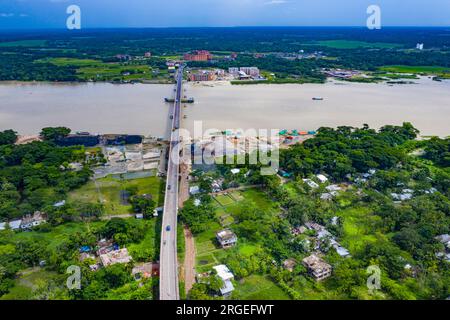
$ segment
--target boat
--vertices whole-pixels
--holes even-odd
[[[325,99],[321,97],[313,97],[312,100],[317,101],[322,101]]]

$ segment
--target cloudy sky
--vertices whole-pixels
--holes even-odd
[[[366,10],[369,5],[376,4],[382,8],[382,25],[387,26],[450,26],[450,0],[119,0],[0,0],[0,28],[65,28],[67,16],[66,9],[71,4],[79,5],[82,13],[82,28],[107,27],[157,27],[210,26],[364,26],[367,18]]]

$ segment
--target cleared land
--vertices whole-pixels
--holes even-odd
[[[94,181],[91,181],[82,187],[74,191],[69,194],[69,202],[80,202],[102,203],[105,207],[105,214],[110,215],[117,215],[131,213],[131,205],[124,204],[121,198],[121,192],[127,188],[136,185],[138,194],[151,194],[153,199],[158,206],[162,205],[164,200],[163,195],[163,181],[158,177],[149,177],[130,180],[122,180],[111,177],[108,177]]]
[[[417,74],[428,75],[435,75],[442,78],[450,78],[450,68],[443,67],[437,66],[415,66],[395,65],[390,66],[385,66],[380,68],[380,70],[388,72],[399,73]]]
[[[397,48],[403,45],[394,43],[372,42],[354,41],[347,40],[328,40],[324,41],[319,41],[314,43],[323,46],[339,49],[346,49],[369,48],[376,48],[380,49]]]

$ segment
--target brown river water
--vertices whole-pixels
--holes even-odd
[[[183,114],[188,117],[182,121],[183,126],[192,130],[194,120],[203,120],[203,129],[215,127],[219,130],[252,128],[314,130],[322,126],[335,127],[341,125],[360,126],[365,123],[376,128],[386,124],[400,124],[404,121],[412,122],[420,131],[422,135],[434,135],[445,136],[450,135],[450,81],[436,82],[427,78],[423,78],[415,84],[405,85],[369,84],[330,82],[323,84],[248,85],[234,86],[224,82],[209,84],[190,83],[184,87],[186,96],[195,98],[195,103],[183,106]],[[41,128],[48,126],[67,126],[76,131],[89,131],[93,133],[129,133],[168,137],[169,120],[168,105],[162,99],[173,94],[173,86],[153,84],[117,85],[107,83],[69,84],[29,83],[5,83],[0,83],[0,130],[11,128],[24,135],[38,133]],[[321,97],[324,101],[314,101],[312,97]]]

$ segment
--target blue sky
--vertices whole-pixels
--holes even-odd
[[[0,28],[64,28],[67,19],[66,8],[72,4],[79,5],[82,11],[82,28],[107,27],[142,27],[251,26],[364,26],[367,18],[366,10],[369,5],[376,4],[382,8],[382,26],[450,26],[450,0],[120,0],[0,0]]]

